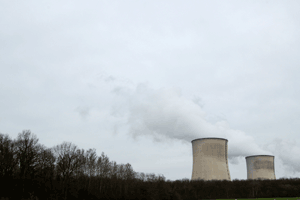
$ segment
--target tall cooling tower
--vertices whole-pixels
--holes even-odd
[[[266,155],[258,155],[254,156],[249,156],[244,159],[246,159],[247,169],[247,179],[259,179],[257,178],[266,179],[276,179],[275,175],[274,164],[274,156]]]
[[[201,138],[199,139],[192,140],[193,158],[193,163],[192,180],[196,180],[200,179],[207,180],[231,180],[228,165],[227,153],[228,151],[228,144],[227,146],[228,141],[227,139],[219,138]]]

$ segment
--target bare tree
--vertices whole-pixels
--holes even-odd
[[[45,181],[53,178],[54,177],[55,167],[55,161],[56,159],[51,149],[50,148],[46,148],[43,144],[39,147],[41,148],[37,165],[38,175],[44,179]]]
[[[166,179],[164,175],[163,174],[159,174],[157,178],[158,181],[165,181]],[[185,179],[181,180],[184,181],[189,180],[187,179],[183,180]]]
[[[95,177],[96,171],[96,167],[97,157],[96,150],[94,149],[89,149],[86,153],[85,157],[86,161],[87,171],[89,177],[88,188],[88,194],[90,191],[92,178]]]
[[[131,165],[132,164],[127,163],[124,167],[124,179],[126,180],[127,184],[125,184],[124,191],[125,195],[129,194],[128,193],[129,184],[132,184],[134,179],[136,175],[136,171],[135,173]]]
[[[125,165],[123,164],[118,164],[117,167],[117,178],[120,179],[124,180],[125,178]]]
[[[97,157],[96,150],[94,149],[90,149],[86,152],[85,157],[85,159],[86,163],[85,161],[87,171],[86,172],[89,177],[95,176],[96,172],[96,167]]]
[[[63,188],[66,200],[67,196],[68,185],[71,178],[74,174],[76,171],[78,174],[78,171],[83,164],[84,160],[83,159],[83,153],[79,148],[78,150],[77,146],[71,143],[67,142],[63,142],[63,143],[54,147],[53,149],[56,159],[56,170],[58,175],[62,177]]]
[[[16,165],[18,164],[16,147],[15,142],[10,139],[9,135],[5,135],[0,133],[0,177],[12,177],[16,171],[18,166]]]
[[[111,165],[110,163],[111,167],[110,174],[110,178],[117,178],[118,168],[118,166],[116,162],[115,161],[111,161]]]
[[[24,179],[27,178],[32,178],[34,177],[39,160],[39,155],[41,152],[41,145],[38,144],[38,138],[29,130],[23,130],[21,134],[20,132],[16,141],[17,153],[17,155],[20,167],[20,178]]]
[[[108,157],[104,154],[104,153],[103,151],[100,157],[98,157],[96,167],[96,172],[97,176],[104,177],[109,177],[109,176],[111,169],[111,164]]]
[[[101,195],[104,190],[104,186],[103,181],[104,178],[108,178],[111,170],[111,162],[110,162],[108,157],[102,152],[101,156],[98,157],[96,165],[96,176],[100,178],[99,185],[99,191]]]
[[[72,175],[73,175],[78,178],[80,177],[84,177],[86,173],[87,169],[85,163],[86,163],[85,156],[85,150],[83,149],[78,149],[76,150],[77,160],[79,164],[78,167],[75,168],[74,171]]]
[[[80,173],[78,173],[78,174],[82,181],[81,181],[84,186],[84,189],[88,191],[90,191],[91,182],[93,177],[95,177],[96,173],[97,154],[95,149],[89,149],[89,150],[84,152],[84,150],[81,152],[83,156],[82,158],[83,160],[82,165],[80,169]]]
[[[158,179],[157,178],[154,173],[148,173],[150,174],[146,174],[146,180],[150,182],[154,182]]]
[[[146,182],[146,174],[142,172],[140,173],[138,173],[138,178],[144,182],[145,180]]]
[[[254,180],[250,182],[250,184],[252,187],[252,194],[254,198],[257,197],[259,188],[260,182]]]
[[[125,178],[126,180],[130,179],[134,179],[135,177],[135,173],[131,165],[132,164],[127,163],[124,167],[125,167],[124,174],[125,172]]]

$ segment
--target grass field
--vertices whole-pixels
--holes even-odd
[[[279,198],[256,198],[256,200],[300,200],[300,197],[293,197],[295,198],[289,197],[279,197],[281,198],[277,197]],[[252,200],[247,198],[244,199],[240,198],[238,199],[231,199],[234,200]],[[216,199],[219,200],[232,200],[230,199]],[[253,199],[255,199],[254,197]]]
[[[300,197],[280,197],[276,198],[257,198],[255,199],[266,200],[300,200]],[[234,200],[252,200],[250,199],[231,199]],[[216,199],[219,200],[232,200],[230,199]]]

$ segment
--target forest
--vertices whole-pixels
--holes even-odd
[[[12,200],[16,199],[25,200],[62,200],[113,199],[165,200],[224,199],[251,198],[294,197],[300,196],[300,179],[254,180],[243,180],[223,181],[213,180],[211,181],[183,179],[174,181],[167,180],[163,175],[148,174],[141,172],[135,172],[130,164],[118,164],[114,161],[111,161],[103,152],[99,157],[94,149],[84,150],[69,142],[64,142],[53,147],[49,148],[39,143],[38,137],[29,130],[24,130],[13,140],[9,135],[0,133],[0,186],[0,200]]]

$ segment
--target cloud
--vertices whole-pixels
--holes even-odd
[[[292,173],[292,174],[299,173],[300,171],[300,167],[299,151],[300,153],[299,141],[292,140],[286,139],[281,139],[277,138],[270,141],[268,141],[261,147],[265,149],[273,152],[275,156],[275,163],[277,158],[278,159],[282,161],[283,165],[286,169],[288,171]]]
[[[120,98],[123,106],[127,106],[127,110],[123,108],[122,112],[126,112],[121,116],[127,116],[128,134],[135,139],[142,136],[151,136],[155,142],[164,142],[174,140],[179,140],[186,144],[190,144],[191,140],[198,138],[209,137],[219,137],[228,139],[229,150],[228,154],[229,160],[232,164],[238,164],[239,158],[251,155],[271,154],[271,151],[262,148],[257,144],[252,136],[248,135],[242,131],[232,129],[225,119],[212,123],[207,120],[207,115],[202,108],[203,104],[199,104],[199,98],[195,102],[195,99],[191,100],[185,97],[181,94],[181,90],[177,88],[167,89],[164,88],[155,90],[150,88],[145,84],[138,84],[136,88],[132,88],[121,86],[115,87],[112,92]]]
[[[116,80],[116,78],[112,76],[108,76],[110,77],[106,77],[104,80],[107,82],[114,81]]]
[[[90,112],[90,108],[86,107],[79,106],[74,110],[77,111],[82,118],[84,119],[88,118],[86,117],[89,116]]]

